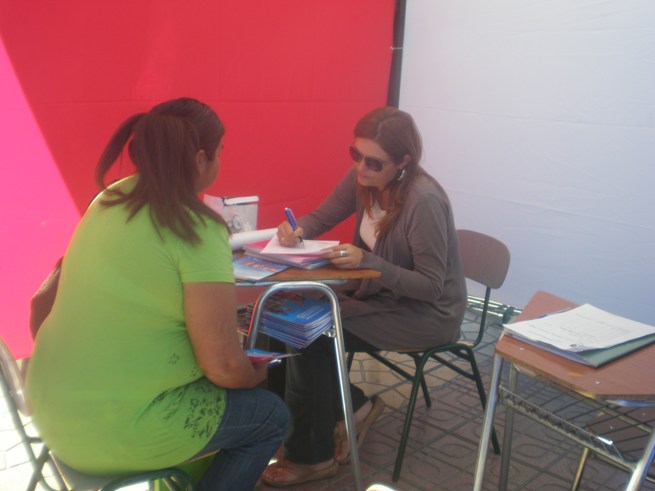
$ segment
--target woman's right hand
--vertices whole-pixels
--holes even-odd
[[[288,221],[284,221],[278,226],[277,235],[278,240],[281,246],[288,247],[295,247],[299,242],[303,234],[303,230],[302,227],[297,227],[295,232],[292,227]]]
[[[262,383],[266,380],[268,372],[268,361],[252,363],[255,373],[255,377],[258,381],[258,383]]]

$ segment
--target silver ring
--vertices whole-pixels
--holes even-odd
[[[348,252],[345,250],[340,250],[339,253],[339,257],[346,257],[348,256]]]

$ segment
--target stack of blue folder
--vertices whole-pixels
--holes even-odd
[[[327,298],[316,298],[295,293],[283,293],[272,296],[268,301],[262,313],[259,328],[260,332],[296,348],[303,348],[307,346],[333,325],[333,320],[331,306]]]

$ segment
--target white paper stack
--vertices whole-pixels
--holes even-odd
[[[246,243],[242,245],[245,254],[251,256],[260,258],[308,270],[314,269],[328,264],[328,260],[323,258],[315,253],[305,254],[302,248],[288,248],[289,252],[282,254],[272,254],[263,252],[264,248],[268,245],[269,240],[261,240],[254,242]]]
[[[641,323],[607,312],[588,304],[534,319],[504,325],[505,333],[520,340],[574,361],[594,367],[598,367],[655,342],[655,327]]]

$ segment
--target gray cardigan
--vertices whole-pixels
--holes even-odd
[[[458,340],[466,302],[466,286],[461,264],[451,205],[443,188],[435,181],[426,176],[420,176],[414,184],[397,220],[385,235],[377,240],[374,250],[370,253],[360,236],[359,229],[365,209],[364,204],[358,197],[356,175],[352,168],[336,186],[334,190],[316,210],[298,220],[306,238],[315,238],[355,213],[356,225],[353,244],[365,250],[361,266],[381,271],[381,279],[363,280],[353,297],[342,297],[341,309],[344,328],[380,349],[426,348]]]

